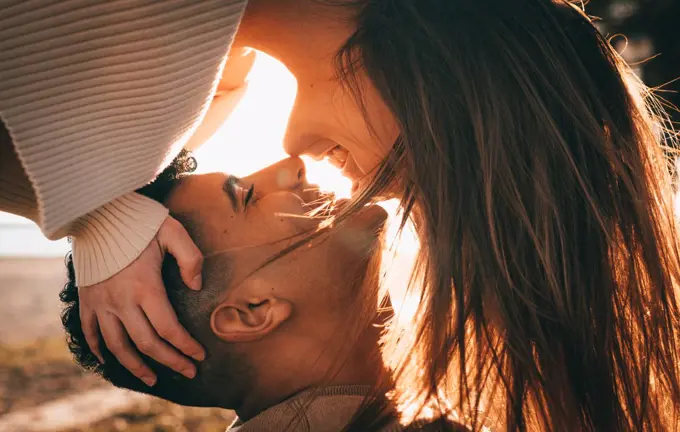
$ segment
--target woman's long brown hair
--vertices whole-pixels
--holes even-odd
[[[562,0],[364,0],[337,2],[355,7],[357,28],[338,57],[340,77],[361,102],[365,78],[377,88],[402,130],[393,150],[354,207],[398,183],[405,215],[416,223],[422,241],[414,287],[422,291],[412,339],[394,330],[386,334],[386,351],[403,398],[452,412],[475,431],[485,425],[506,430],[613,431],[677,431],[680,404],[678,283],[680,276],[677,229],[674,220],[669,159],[660,142],[672,140],[658,104],[580,9]]]

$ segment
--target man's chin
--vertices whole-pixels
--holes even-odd
[[[333,241],[340,249],[350,253],[351,256],[363,260],[373,255],[380,247],[383,238],[382,234],[387,218],[388,214],[382,207],[375,205],[369,205],[359,210],[351,215],[334,230],[332,235]]]
[[[356,228],[363,228],[367,230],[380,230],[386,223],[388,216],[387,211],[379,205],[369,204],[360,209],[351,215],[348,220],[347,223]],[[352,201],[351,199],[338,199],[333,205],[332,215],[339,215]]]
[[[353,198],[359,197],[367,188],[371,187],[373,182],[375,179],[375,174],[371,175],[367,175],[357,179],[352,179],[351,196]],[[383,188],[380,193],[372,197],[373,199],[380,200],[387,200],[399,197],[403,188],[398,185],[398,182],[393,181],[392,183]]]
[[[352,223],[358,226],[362,226],[371,231],[378,233],[376,230],[381,230],[387,220],[388,215],[387,211],[378,205],[368,205],[357,212],[352,218]]]

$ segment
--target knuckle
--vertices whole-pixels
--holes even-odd
[[[181,226],[178,220],[171,216],[167,216],[164,222],[164,224],[165,226],[170,227],[176,227]]]
[[[159,336],[166,340],[173,340],[179,337],[180,335],[177,329],[165,327],[158,330],[158,332]]]
[[[186,369],[191,366],[186,364],[185,363],[185,362],[178,360],[176,360],[168,363],[171,363],[167,365],[167,366],[176,371],[181,373],[182,370]]]
[[[138,305],[145,302],[152,302],[156,300],[158,295],[160,291],[164,289],[162,285],[159,287],[156,283],[145,285],[138,285],[135,290],[132,296],[132,301]]]
[[[204,261],[204,258],[200,251],[195,251],[191,259],[192,263],[195,267],[201,267]]]
[[[132,373],[132,374],[140,378],[144,376],[146,373],[146,368],[140,364],[136,362],[135,362],[125,367]]]
[[[155,295],[156,291],[156,285],[150,285],[142,289],[141,287],[137,288],[133,295],[133,299],[135,303],[139,303],[153,299]]]
[[[127,296],[120,293],[119,292],[117,296],[112,293],[107,292],[105,297],[102,298],[104,304],[108,304],[116,310],[121,309],[126,305],[127,300]]]
[[[137,293],[136,302],[139,304],[144,304],[150,307],[155,304],[162,300],[162,296],[166,296],[165,287],[162,285],[152,284],[145,288],[141,290]]]
[[[178,229],[182,227],[180,223],[175,219],[171,217],[167,217],[161,228],[162,228],[159,232],[158,234],[161,235],[165,233],[166,231],[170,233],[177,231]]]
[[[135,343],[140,352],[141,352],[145,354],[150,355],[155,351],[155,343],[149,340],[143,340]]]
[[[121,317],[121,311],[125,310],[127,306],[127,300],[122,298],[118,299],[112,299],[109,304],[109,308],[105,308],[113,315],[117,317]]]

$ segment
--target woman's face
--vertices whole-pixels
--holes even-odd
[[[352,19],[354,12],[351,8],[325,5],[320,0],[250,0],[234,46],[248,46],[264,52],[276,58],[284,64],[297,79],[298,89],[284,143],[285,150],[292,155],[305,154],[319,159],[325,156],[359,187],[362,180],[368,178],[390,150],[398,135],[398,131],[394,119],[374,88],[364,76],[359,76],[366,110],[366,117],[352,94],[343,85],[336,76],[335,59],[337,53],[354,30]]]

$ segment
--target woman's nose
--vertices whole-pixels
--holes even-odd
[[[290,157],[261,170],[254,174],[243,179],[246,183],[254,183],[256,190],[262,193],[273,193],[278,191],[293,190],[297,190],[304,186],[307,182],[306,177],[306,171],[304,163],[299,157]]]

